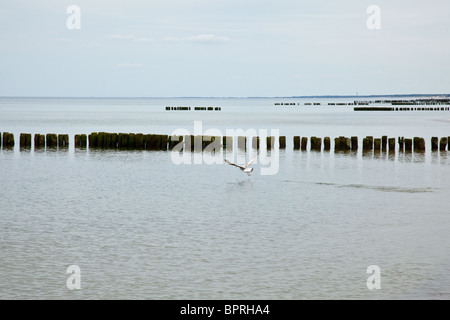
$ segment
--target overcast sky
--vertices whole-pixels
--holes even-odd
[[[419,1],[415,0],[351,0],[347,1],[325,0],[111,0],[0,0],[0,96],[103,96],[172,97],[181,96],[224,97],[324,95],[443,93],[450,93],[450,0]],[[67,29],[66,22],[70,15],[65,10],[72,4],[80,8],[80,29]],[[380,7],[381,29],[368,29],[366,20],[373,15],[366,11],[371,4]]]

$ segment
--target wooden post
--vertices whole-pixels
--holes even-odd
[[[279,148],[281,149],[285,149],[286,147],[286,137],[284,136],[280,136],[279,139]]]
[[[96,148],[97,146],[97,141],[98,133],[94,132],[89,135],[89,148]]]
[[[330,137],[325,137],[324,140],[324,151],[330,151],[331,147],[331,141]]]
[[[138,133],[137,135],[136,133],[136,149],[143,149],[144,147],[144,137],[142,133]]]
[[[395,140],[397,139],[393,138],[389,138],[388,140],[389,152],[395,152],[395,146],[396,142]]]
[[[374,141],[374,151],[379,152],[381,149],[381,139],[379,138],[375,138]]]
[[[266,137],[266,146],[267,150],[271,150],[274,146],[274,137],[270,136],[271,137]]]
[[[86,134],[81,134],[80,137],[80,147],[83,148],[87,148],[87,141],[88,139]]]
[[[293,138],[294,150],[299,150],[300,148],[300,136],[294,136]]]
[[[388,138],[387,136],[382,136],[381,147],[383,152],[386,152],[387,148]]]
[[[260,138],[256,136],[252,137],[252,148],[258,150],[259,150],[260,146]]]
[[[23,133],[21,133],[20,136],[20,148],[31,148],[32,141],[31,140],[31,134]]]
[[[74,139],[74,144],[75,148],[77,148],[81,147],[81,136],[79,134],[75,134]]]
[[[301,140],[301,150],[305,151],[307,150],[308,138],[306,137],[302,137]]]
[[[105,133],[104,138],[104,147],[109,149],[110,147],[111,149],[111,142],[112,134],[110,133]]]
[[[437,151],[438,149],[438,137],[432,137],[431,140],[431,150],[433,151]]]
[[[358,137],[356,136],[352,136],[351,139],[351,150],[353,151],[357,151],[358,149]]]
[[[446,149],[448,142],[448,138],[446,137],[441,137],[440,142],[440,148],[439,146],[440,151],[446,151]]]
[[[312,137],[310,138],[311,144],[311,150],[320,151],[321,151],[322,139],[317,137]]]
[[[238,149],[243,150],[245,151],[246,149],[246,142],[247,144],[246,137],[244,136],[239,136],[237,139]]]
[[[47,148],[56,148],[57,146],[57,135],[55,134],[47,134],[46,137],[46,144]]]
[[[405,151],[406,152],[411,152],[412,150],[412,139],[406,138],[404,139]]]
[[[111,136],[111,148],[116,149],[118,146],[118,134],[116,133],[112,133]]]

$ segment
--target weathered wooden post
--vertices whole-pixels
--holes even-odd
[[[431,140],[431,150],[433,151],[437,151],[438,149],[438,137],[432,137]]]
[[[182,136],[178,136],[174,135],[173,136],[169,136],[168,146],[168,150],[173,150],[174,147],[180,143],[182,143]],[[180,150],[181,152],[181,148],[179,148]]]
[[[415,152],[424,152],[425,150],[425,140],[423,138],[415,137],[413,139],[413,147]]]
[[[234,150],[233,149],[233,137],[231,136],[223,136],[222,141],[223,139],[223,148],[228,151]]]
[[[281,149],[285,149],[286,147],[286,137],[284,136],[280,136],[279,139],[279,148]]]
[[[357,151],[358,149],[358,137],[356,136],[352,136],[351,139],[351,150],[353,151]]]
[[[387,136],[382,136],[381,141],[381,148],[383,152],[386,152],[387,148],[388,138]]]
[[[31,140],[31,134],[23,133],[21,133],[20,136],[20,148],[31,148],[32,141]]]
[[[7,144],[8,148],[13,148],[15,145],[15,141],[14,134],[12,133],[8,133],[7,138]]]
[[[398,137],[399,151],[402,152],[404,151],[404,137]]]
[[[112,133],[108,133],[110,132],[106,133],[105,132],[104,139],[104,147],[108,149],[112,147],[111,145]]]
[[[260,146],[260,138],[256,136],[252,137],[252,148],[255,149],[259,150]]]
[[[112,133],[111,136],[111,147],[115,149],[118,147],[118,134],[116,133]]]
[[[237,141],[238,149],[243,150],[245,151],[246,149],[246,142],[247,144],[246,137],[244,136],[238,136]]]
[[[330,151],[331,147],[331,141],[330,137],[325,137],[324,140],[324,151]]]
[[[47,134],[46,137],[46,144],[47,148],[56,148],[57,146],[57,134]]]
[[[105,132],[99,132],[97,136],[97,143],[96,147],[99,148],[104,148],[105,146]]]
[[[159,150],[166,151],[167,151],[168,137],[168,135],[159,135]]]
[[[314,136],[310,138],[311,144],[311,150],[320,151],[321,151],[322,141],[322,139],[317,137],[314,137]]]
[[[34,139],[34,145],[35,149],[39,149],[45,147],[45,136],[40,134],[35,134]]]
[[[302,137],[301,140],[301,150],[305,151],[307,150],[308,138],[306,137]]]
[[[373,149],[373,146],[370,139],[368,137],[364,137],[366,138],[363,138],[363,152],[370,151]]]
[[[130,149],[134,149],[132,150],[136,149],[136,134],[132,133],[129,133],[128,136],[128,148]]]
[[[139,149],[139,150],[144,148],[144,135],[142,133],[138,133],[137,135],[136,133],[136,148]]]
[[[300,136],[294,136],[293,138],[294,150],[299,150],[300,148]]]
[[[122,148],[124,149],[128,149],[129,147],[129,133],[123,133],[122,138]]]
[[[207,146],[209,146],[213,141],[212,136],[202,136],[202,150],[205,150]]]
[[[381,148],[381,139],[379,138],[375,138],[374,141],[374,151],[376,152],[380,152]]]
[[[426,148],[426,146],[425,139],[423,138],[419,138],[418,143],[418,151],[421,152],[425,152]]]
[[[446,149],[448,142],[448,138],[446,137],[441,137],[440,142],[440,148],[439,146],[440,151],[446,151]]]
[[[266,137],[266,146],[267,150],[271,150],[274,146],[274,141],[275,143],[274,139],[275,141],[274,137],[270,136],[268,137]]]
[[[80,137],[80,147],[83,148],[87,148],[87,144],[88,138],[86,134],[81,134]]]
[[[59,134],[58,137],[58,146],[61,148],[67,148],[69,147],[69,143],[68,139],[69,139],[67,134]]]
[[[389,148],[389,152],[395,152],[395,148],[396,140],[395,138],[389,138],[388,141]]]
[[[79,134],[75,134],[74,137],[74,147],[77,148],[81,147],[81,135]]]
[[[404,139],[405,151],[406,152],[411,152],[412,150],[412,139],[406,138]]]
[[[89,148],[95,148],[97,147],[98,133],[94,132],[89,135]]]

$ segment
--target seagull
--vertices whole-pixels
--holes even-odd
[[[238,165],[226,159],[225,160],[226,163],[230,165],[235,166],[241,169],[241,171],[245,172],[249,176],[250,176],[252,171],[253,171],[253,168],[250,167],[255,161],[257,158],[259,154],[259,152],[256,156],[247,163],[244,165]]]

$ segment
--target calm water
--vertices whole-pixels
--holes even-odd
[[[67,150],[21,151],[17,148],[0,152],[0,299],[405,299],[450,299],[450,179],[450,160],[447,152],[429,152],[430,137],[450,135],[450,112],[375,113],[353,112],[351,107],[276,107],[273,102],[329,102],[337,99],[4,99],[0,100],[0,130],[14,133],[17,141],[20,133],[68,133],[72,143],[74,134],[102,131],[169,134],[178,127],[193,130],[193,122],[201,120],[204,129],[277,129],[288,138],[287,149],[280,151],[278,174],[261,176],[258,163],[251,178],[229,165],[174,165],[170,152],[74,150],[73,145]],[[424,137],[428,145],[426,154],[376,154],[292,151],[292,135],[309,136],[360,136],[388,136]],[[77,264],[81,270],[81,289],[72,291],[66,287],[66,268]],[[370,264],[381,268],[381,290],[369,290],[366,285]],[[222,111],[207,112],[165,111],[165,106],[222,106]]]

